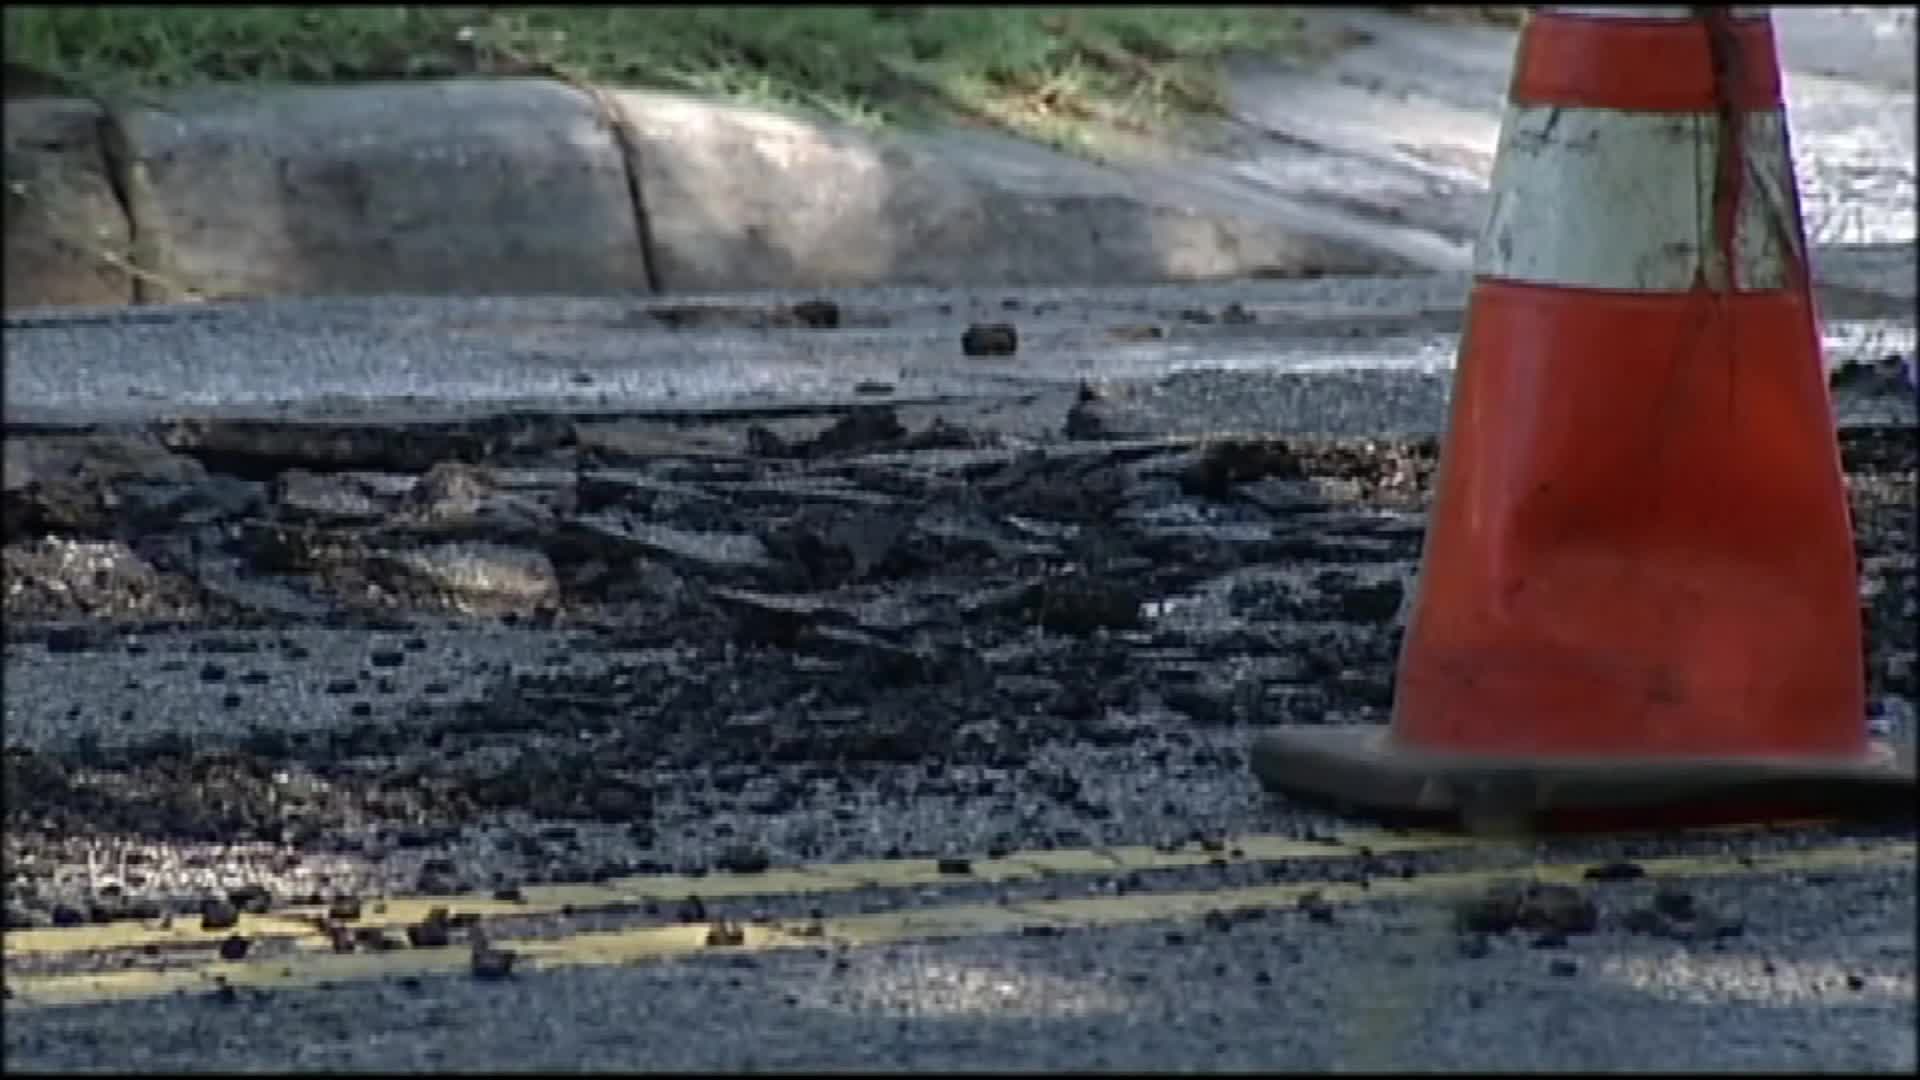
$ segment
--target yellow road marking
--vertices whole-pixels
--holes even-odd
[[[1473,840],[1450,834],[1353,830],[1326,841],[1303,841],[1276,835],[1258,835],[1229,840],[1219,852],[1188,849],[1168,853],[1145,845],[1085,850],[1022,851],[999,858],[972,858],[968,874],[943,873],[934,859],[876,860],[768,870],[757,874],[655,875],[620,878],[597,884],[523,887],[523,901],[497,901],[485,892],[451,897],[412,897],[363,902],[361,917],[349,926],[389,929],[416,923],[436,906],[484,917],[593,911],[654,902],[674,902],[695,894],[709,901],[778,894],[825,894],[869,888],[902,888],[973,883],[995,884],[1034,880],[1052,875],[1106,873],[1203,866],[1218,860],[1351,859],[1363,849],[1379,856],[1472,846]],[[326,913],[325,907],[301,906],[262,915],[242,915],[235,928],[217,931],[200,930],[198,916],[177,916],[175,924],[165,929],[133,922],[13,931],[4,937],[4,956],[212,944],[237,933],[255,939],[317,937],[315,921]]]
[[[654,875],[619,878],[601,884],[524,887],[519,901],[496,900],[484,892],[448,897],[409,897],[363,901],[362,916],[349,927],[391,930],[418,922],[438,907],[483,918],[608,910],[654,902],[676,902],[694,894],[712,901],[775,894],[827,894],[869,888],[905,888],[973,883],[998,884],[1033,880],[1051,875],[1109,873],[1204,866],[1223,859],[1253,861],[1351,858],[1361,854],[1386,855],[1473,848],[1514,851],[1514,843],[1481,840],[1453,833],[1350,828],[1310,842],[1267,833],[1228,840],[1219,851],[1200,850],[1191,845],[1170,853],[1150,846],[1016,852],[1000,858],[973,858],[968,875],[943,873],[934,859],[876,860],[775,869],[755,874]],[[243,914],[234,928],[215,931],[201,930],[197,916],[179,916],[166,928],[134,922],[10,931],[0,941],[0,955],[7,957],[130,949],[209,947],[236,933],[254,939],[306,939],[306,948],[327,948],[315,923],[327,913],[323,906],[296,906],[263,915]],[[1687,837],[1755,832],[1751,825],[1688,830]]]
[[[1366,889],[1356,883],[1308,882],[1174,893],[1145,893],[1029,902],[1017,905],[967,904],[825,919],[810,933],[805,925],[741,926],[745,940],[738,946],[708,947],[706,924],[655,926],[579,933],[560,939],[495,942],[520,954],[519,971],[655,961],[699,952],[732,953],[829,946],[855,946],[987,936],[1041,924],[1061,929],[1086,929],[1201,916],[1211,911],[1292,905],[1308,892],[1318,892],[1329,903],[1440,896],[1515,878],[1572,883],[1580,880],[1587,862],[1374,879]],[[393,977],[457,974],[466,970],[470,955],[465,947],[348,954],[315,953],[171,970],[130,970],[84,975],[25,975],[8,977],[9,1009],[147,998],[219,985],[268,989],[297,988]],[[1834,845],[1766,855],[1675,856],[1637,860],[1649,877],[1702,877],[1887,867],[1915,861],[1915,843],[1904,840]]]

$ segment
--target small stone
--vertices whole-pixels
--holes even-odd
[[[1671,919],[1684,920],[1692,920],[1696,914],[1694,897],[1688,891],[1672,888],[1663,888],[1656,892],[1653,901],[1653,910]]]
[[[1567,947],[1568,939],[1565,934],[1557,930],[1548,930],[1535,938],[1531,944],[1533,949],[1559,949]]]
[[[467,891],[467,886],[456,877],[453,873],[438,866],[442,860],[428,860],[422,869],[416,882],[416,890],[421,894],[427,896],[452,896]]]
[[[202,681],[211,683],[224,681],[228,675],[224,666],[213,663],[207,663],[200,671],[199,676]]]
[[[1645,870],[1640,864],[1629,861],[1614,861],[1590,867],[1584,871],[1584,878],[1597,881],[1622,881],[1638,879],[1645,876]]]
[[[1852,991],[1861,991],[1866,985],[1864,977],[1850,972],[1845,978],[1845,982],[1848,989]]]
[[[1485,934],[1504,934],[1518,924],[1523,895],[1519,888],[1509,883],[1501,883],[1489,887],[1484,895],[1465,900],[1456,905],[1454,913],[1456,929],[1463,932]]]
[[[1296,908],[1306,914],[1310,921],[1329,925],[1335,921],[1335,913],[1332,905],[1317,890],[1305,893],[1296,901]]]
[[[208,898],[201,906],[202,929],[209,931],[231,929],[237,925],[239,918],[239,909],[228,900],[217,898]]]
[[[250,941],[247,937],[240,935],[233,935],[224,939],[219,946],[219,954],[222,959],[228,961],[238,961],[244,959],[250,948]]]
[[[1626,913],[1622,918],[1622,927],[1631,933],[1655,936],[1669,936],[1672,931],[1671,925],[1666,917],[1651,908],[1637,908]]]
[[[594,791],[591,803],[594,814],[600,821],[610,823],[630,822],[648,810],[647,800],[638,792],[623,785],[602,785]]]
[[[1700,929],[1707,936],[1717,941],[1743,936],[1745,929],[1744,919],[1737,917],[1720,917],[1706,922]]]
[[[79,652],[95,647],[102,642],[103,632],[87,626],[69,626],[52,629],[48,632],[44,644],[48,652],[57,654]]]
[[[273,898],[270,890],[259,884],[248,884],[229,891],[227,900],[243,913],[261,915],[269,913],[272,908]]]
[[[839,327],[841,320],[841,312],[838,303],[825,299],[814,299],[794,304],[791,309],[792,316],[803,326],[813,329],[833,329]]]
[[[364,927],[355,929],[353,934],[354,940],[358,945],[376,951],[391,951],[405,947],[401,941],[379,928]]]
[[[436,921],[429,919],[406,927],[406,934],[409,944],[416,948],[440,948],[449,945],[451,941],[450,929],[445,921]]]
[[[1556,976],[1565,977],[1576,975],[1579,971],[1579,964],[1571,959],[1560,958],[1552,961],[1548,967],[1549,973]]]
[[[1119,325],[1108,330],[1108,337],[1112,340],[1120,342],[1134,342],[1156,340],[1164,337],[1165,332],[1162,327],[1151,324]]]
[[[436,837],[432,830],[423,828],[403,827],[393,832],[392,841],[396,847],[402,849],[417,849],[429,846],[435,841]],[[446,872],[451,872],[451,863],[442,863],[442,869]]]
[[[963,333],[961,342],[963,354],[972,357],[1013,355],[1017,349],[1017,334],[1013,325],[1006,323],[977,323],[969,326]]]
[[[1534,884],[1527,889],[1517,915],[1517,924],[1529,930],[1558,932],[1564,934],[1591,933],[1599,923],[1597,907],[1574,886],[1555,884]]]
[[[419,922],[408,927],[406,932],[409,943],[415,948],[436,948],[448,946],[451,940],[451,920],[448,907],[437,906],[430,909]]]
[[[488,946],[483,943],[476,943],[471,955],[470,970],[474,978],[485,981],[491,981],[510,978],[516,954],[509,950]]]
[[[375,668],[393,668],[401,666],[405,660],[405,654],[398,650],[374,650],[369,655],[369,664]]]
[[[769,853],[763,848],[749,844],[740,844],[731,847],[722,852],[715,862],[715,866],[724,872],[743,874],[758,874],[767,870],[771,862]]]

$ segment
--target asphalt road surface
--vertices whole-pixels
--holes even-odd
[[[1271,798],[1246,770],[1247,739],[1265,724],[1384,721],[1405,588],[1415,567],[1458,322],[1460,283],[1441,279],[1110,293],[853,294],[826,310],[769,297],[685,302],[308,302],[34,319],[7,328],[6,1064],[25,1069],[1626,1069],[1911,1071],[1915,1064],[1914,832],[1908,824],[1496,841],[1388,828]],[[1911,310],[1860,299],[1828,328],[1845,456],[1861,551],[1875,725],[1912,735],[1914,399],[1895,362],[1913,350]],[[1017,329],[1014,351],[968,356],[963,331],[993,321]]]

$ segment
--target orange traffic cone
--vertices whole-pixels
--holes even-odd
[[[1820,357],[1772,30],[1764,9],[1540,8],[1523,31],[1494,171],[1492,208],[1481,238],[1430,525],[1400,661],[1391,727],[1275,730],[1255,740],[1253,766],[1268,788],[1371,810],[1437,812],[1547,827],[1724,821],[1913,806],[1914,761],[1868,740],[1856,566],[1837,442]]]

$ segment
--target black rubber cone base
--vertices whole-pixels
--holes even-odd
[[[1396,744],[1387,728],[1370,725],[1273,729],[1254,738],[1250,766],[1267,790],[1293,799],[1390,820],[1422,823],[1449,822],[1477,833],[1538,832],[1691,827],[1799,819],[1911,819],[1919,792],[1912,744],[1876,743],[1871,757],[1861,760],[1811,760],[1776,758],[1522,758],[1417,751]]]

